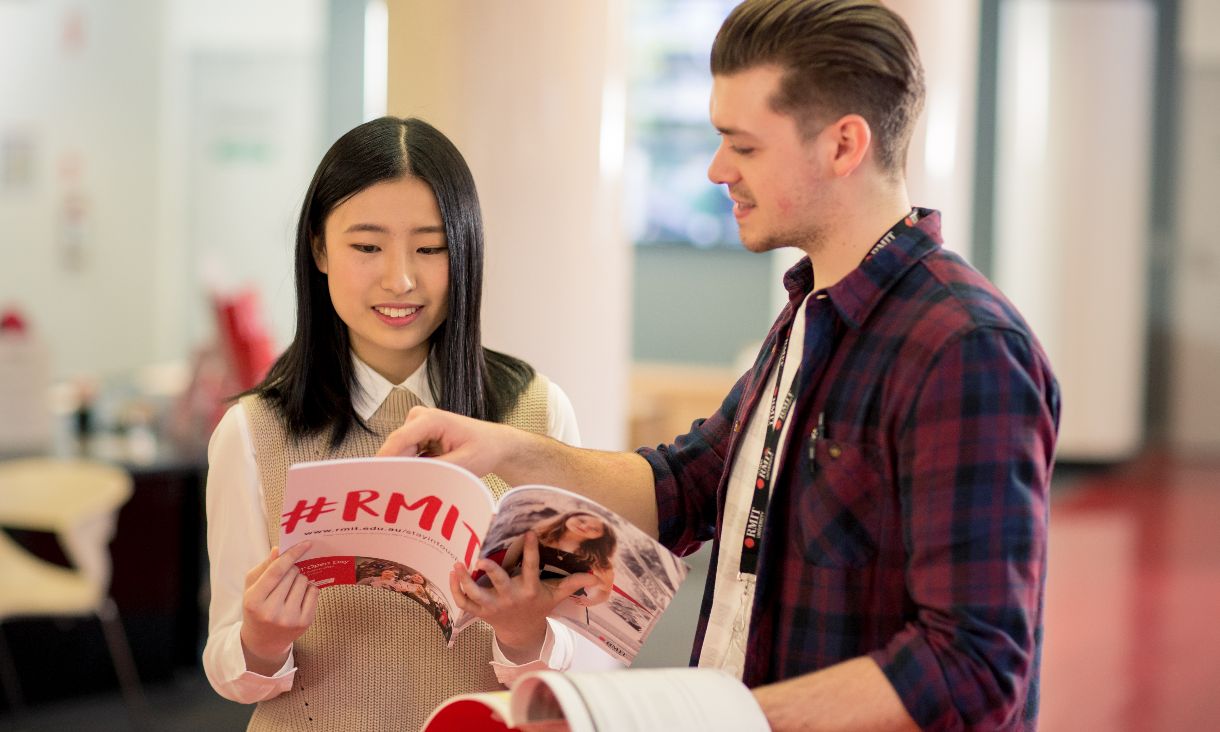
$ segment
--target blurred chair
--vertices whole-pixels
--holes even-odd
[[[0,461],[0,527],[53,532],[73,567],[68,569],[35,556],[0,530],[0,625],[14,618],[96,616],[100,622],[131,721],[138,727],[144,727],[146,703],[116,604],[108,594],[111,575],[109,544],[115,529],[118,510],[132,496],[131,477],[120,468],[94,461],[34,458]],[[0,673],[11,708],[19,713],[23,706],[17,675],[3,635],[0,631]]]

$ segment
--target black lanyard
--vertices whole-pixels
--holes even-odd
[[[769,412],[767,431],[759,461],[750,510],[747,518],[741,550],[740,574],[756,575],[763,529],[771,492],[770,487],[777,466],[775,458],[783,425],[795,399],[799,379],[795,375],[785,398],[777,413],[778,399],[792,328],[790,323],[776,368],[776,379]],[[915,208],[907,217],[884,235],[865,256],[864,261],[869,260],[919,221],[922,212]],[[793,317],[803,317],[803,306]]]
[[[776,379],[769,411],[767,429],[759,461],[750,510],[747,519],[741,551],[740,573],[754,575],[756,571],[763,529],[770,496],[770,486],[777,464],[775,458],[783,425],[795,400],[798,379],[794,376],[787,394],[777,412],[778,398],[791,335],[790,325],[776,368]]]

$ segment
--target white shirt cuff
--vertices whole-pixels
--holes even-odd
[[[528,672],[548,669],[562,671],[567,670],[571,664],[573,653],[573,631],[560,625],[555,620],[548,618],[546,631],[538,659],[522,664],[516,664],[507,659],[500,647],[497,640],[493,641],[491,666],[499,682],[508,686],[518,677]]]

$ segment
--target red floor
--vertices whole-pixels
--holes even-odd
[[[1220,462],[1178,461],[1156,456],[1120,468],[1074,480],[1052,500],[1040,729],[1046,732],[1162,732],[1220,730]]]

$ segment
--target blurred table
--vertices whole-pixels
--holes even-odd
[[[111,593],[119,609],[142,683],[171,679],[177,669],[199,665],[204,616],[201,607],[206,563],[203,504],[207,457],[201,449],[185,451],[142,434],[134,437],[101,434],[86,441],[58,442],[48,453],[56,457],[87,457],[117,464],[133,475],[133,495],[119,514],[115,536],[110,548],[113,566]],[[28,704],[117,687],[101,632],[96,620],[56,621],[31,619],[7,621],[3,627]],[[6,529],[11,536],[42,558],[67,565],[67,561],[53,533]]]

